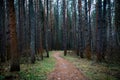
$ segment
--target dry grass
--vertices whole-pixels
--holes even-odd
[[[91,80],[120,80],[120,76],[119,78],[120,74],[118,73],[120,73],[120,69],[119,66],[115,65],[112,65],[112,66],[105,63],[97,63],[93,60],[89,60],[84,58],[85,59],[81,59],[81,58],[76,56],[72,53],[68,53],[66,57],[62,55],[62,57],[68,60],[74,64],[75,66],[76,64],[76,66],[79,70],[83,72],[83,74]]]

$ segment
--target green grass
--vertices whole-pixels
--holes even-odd
[[[35,64],[29,64],[31,63],[27,64],[21,64],[20,67],[21,68],[20,72],[9,72],[9,70],[8,66],[6,66],[7,70],[3,72],[2,73],[1,75],[0,73],[0,80],[4,80],[6,76],[7,77],[11,77],[8,79],[12,80],[14,80],[10,78],[14,78],[16,80],[46,80],[47,79],[47,75],[52,71],[54,70],[55,64],[55,59],[51,56],[53,52],[50,52],[50,57],[48,58],[44,58],[44,60],[40,61],[36,61]]]
[[[96,63],[95,61],[84,59],[86,58],[82,59],[81,58],[74,55],[70,55],[68,54],[67,56],[63,56],[62,54],[62,57],[68,60],[72,63],[82,72],[83,72],[83,74],[91,80],[120,80],[114,77],[116,76],[113,76],[113,75],[115,72],[111,70],[111,68],[115,68],[115,69],[120,70],[120,69],[118,69],[118,66],[116,66],[112,67],[112,66],[108,68],[106,63]]]
[[[37,61],[35,62],[37,63],[33,64],[23,65],[25,64],[21,65],[21,71],[19,72],[20,76],[20,79],[23,80],[46,80],[47,78],[47,74],[51,72],[51,70],[52,72],[55,66],[55,60],[51,55],[50,58],[44,58],[44,60],[42,61]],[[49,53],[52,54],[52,52]]]

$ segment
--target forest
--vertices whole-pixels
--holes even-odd
[[[0,80],[120,80],[120,23],[120,0],[0,0]]]

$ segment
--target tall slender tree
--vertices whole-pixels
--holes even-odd
[[[97,37],[96,35],[97,39],[97,45],[96,43],[97,47],[96,45],[97,49],[97,60],[98,62],[101,61],[102,57],[101,58],[102,48],[102,39],[101,35],[102,37],[101,32],[101,28],[102,24],[101,26],[102,22],[102,0],[98,0],[96,4],[97,6],[97,17],[96,15],[97,19],[97,27],[96,25],[97,29]]]
[[[25,47],[24,48],[25,43],[24,45],[25,37],[24,39],[25,33],[24,35],[25,30],[24,32],[25,28],[24,30],[25,26],[24,25],[25,20],[24,22],[24,17],[25,13],[24,15],[25,11],[25,7],[24,6],[25,0],[18,0],[18,4],[19,8],[18,6],[19,10],[19,15],[18,19],[19,27],[19,39],[18,37],[19,43],[18,41],[19,47],[19,51],[22,55]]]
[[[83,1],[85,2],[84,7],[85,5],[85,28],[83,29],[85,29],[84,33],[85,39],[85,49],[87,45],[88,35],[88,5],[87,0]]]
[[[1,8],[0,15],[0,58],[1,62],[5,62],[5,58],[6,50],[5,51],[6,47],[5,49],[6,44],[5,40],[6,42],[6,38],[5,25],[5,7],[4,0],[1,0],[0,3],[0,10]]]
[[[65,4],[66,0],[63,0],[63,40],[64,52],[64,56],[68,55],[67,54],[67,44],[66,39],[67,41],[66,37],[67,39],[66,30],[66,17],[65,19],[66,15],[65,17],[66,13],[65,14],[66,10],[66,4],[65,6],[66,2]]]
[[[85,43],[85,49],[86,57],[89,59],[91,59],[91,14],[90,16],[91,10],[91,0],[88,0],[88,3],[87,0],[85,0],[85,40],[86,38]]]
[[[52,2],[54,1],[50,0],[50,11],[49,22],[50,30],[50,34],[49,39],[50,37],[49,46],[50,50],[52,50],[53,46],[53,36],[52,35],[53,31],[53,27],[52,22],[53,24],[53,20],[52,17],[53,19],[52,12]]]
[[[81,15],[82,9],[82,5],[81,0],[78,0],[78,11],[79,15],[78,28],[78,49],[79,53],[77,54],[80,54],[80,57],[83,58],[83,38],[82,25],[82,13]]]
[[[33,0],[29,0],[29,7],[30,13],[29,11],[30,21],[29,25],[30,23],[30,28],[31,32],[30,35],[31,35],[30,39],[30,43],[31,55],[31,63],[35,63],[35,21],[34,23],[35,19],[35,16],[34,18],[35,14],[33,4]]]
[[[9,10],[8,3],[10,3],[6,0],[4,0],[5,4],[5,30],[6,40],[3,41],[6,42],[6,56],[7,60],[9,60],[11,56],[10,51],[10,40],[9,31],[10,33],[9,28]],[[3,10],[3,12],[4,12],[4,11]]]
[[[39,45],[40,36],[38,32],[40,32],[39,29],[40,31],[38,24],[39,26],[39,24],[38,20],[39,22],[38,17],[39,17],[38,14],[40,13],[39,10],[39,4],[38,0],[37,0],[35,1],[34,2],[34,8],[35,18],[35,22],[34,20],[35,24],[35,54],[38,55],[38,50],[40,43]]]
[[[44,17],[43,14],[44,16],[43,12],[44,10],[43,9],[43,5],[41,0],[39,0],[39,7],[40,11],[39,16],[40,20],[39,21],[40,33],[40,50],[39,51],[41,55],[41,59],[43,59],[43,54],[42,49],[43,51],[43,46],[42,43],[43,45],[42,36],[43,38],[42,34],[43,30],[42,32],[43,24]]]
[[[107,14],[108,20],[108,52],[109,50],[108,54],[109,52],[108,56],[109,54],[109,58],[110,60],[112,55],[113,49],[113,48],[112,44],[113,46],[112,41],[113,41],[112,38],[112,29],[111,18],[112,20],[111,15],[111,0],[107,0],[108,6],[108,16]]]
[[[103,25],[102,32],[102,59],[104,60],[105,59],[105,55],[107,44],[106,45],[107,39],[107,29],[106,25],[107,27],[106,22],[106,0],[103,1],[103,6],[102,19],[102,27]]]
[[[29,11],[30,13],[29,8],[29,4],[28,6],[29,1],[25,1],[25,6],[26,4],[25,9],[25,19],[24,17],[25,21],[24,19],[25,23],[25,42],[26,48],[25,46],[26,52],[25,54],[28,56],[29,56],[31,51],[30,50],[30,23],[29,25],[30,21]]]
[[[88,0],[88,35],[87,48],[87,58],[90,59],[91,59],[91,40],[92,42],[91,36],[92,38],[91,33],[91,0]]]
[[[20,69],[19,57],[18,48],[17,36],[16,27],[16,18],[14,4],[14,0],[8,0],[9,4],[9,23],[10,37],[10,44],[11,58],[11,66],[10,71],[19,71]]]
[[[116,48],[116,52],[114,54],[116,54],[117,57],[117,61],[116,62],[118,62],[120,64],[120,54],[119,54],[120,53],[120,16],[119,13],[120,13],[120,1],[119,0],[115,0],[115,33],[116,33],[116,42],[117,43],[115,48]],[[117,54],[116,53],[117,53]]]
[[[48,23],[49,25],[48,20],[48,13],[49,13],[48,9],[49,11],[48,6],[48,0],[47,1],[47,13],[46,22],[46,26],[45,30],[46,28],[45,33],[45,45],[47,56],[48,57],[49,57],[48,44],[48,25],[49,27]]]
[[[119,16],[120,8],[120,1],[119,0],[115,0],[115,22],[116,34],[116,38],[117,46],[120,46],[120,26],[119,28],[120,22],[120,14]]]
[[[73,2],[73,17],[72,15],[73,19],[73,27],[72,25],[73,29],[73,43],[74,49],[76,52],[77,48],[77,42],[75,41],[77,41],[76,28],[77,27],[76,24],[77,20],[76,19],[76,0],[72,0]]]

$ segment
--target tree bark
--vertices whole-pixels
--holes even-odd
[[[97,37],[96,35],[97,39],[97,45],[96,43],[97,47],[96,45],[97,49],[97,60],[99,63],[102,59],[101,52],[102,54],[102,41],[101,32],[101,28],[102,24],[101,26],[102,22],[101,24],[102,20],[102,13],[101,15],[102,9],[102,0],[98,0],[97,3],[97,17],[96,15],[97,19],[96,18],[97,22],[97,29],[96,27],[97,31]]]
[[[119,16],[120,10],[120,1],[119,0],[115,0],[115,24],[116,34],[116,38],[117,46],[120,47],[120,14]]]
[[[79,16],[78,29],[78,57],[80,55],[81,58],[85,57],[83,55],[83,38],[82,25],[82,13],[81,15],[82,9],[81,0],[78,0],[78,8]]]
[[[48,9],[48,0],[47,1],[47,11],[46,24],[46,28],[45,33],[46,31],[45,35],[46,34],[45,36],[46,40],[45,38],[45,43],[46,49],[47,57],[49,57],[49,53],[48,46],[48,23],[49,25],[48,20],[48,12],[49,14]]]
[[[6,34],[5,30],[6,32],[5,27],[5,7],[4,0],[1,0],[0,3],[0,11],[1,9],[0,14],[0,60],[1,58],[0,62],[5,62],[6,49],[5,45],[6,47]]]
[[[107,29],[106,25],[107,27],[106,22],[106,0],[104,0],[103,4],[103,8],[102,19],[102,24],[103,28],[102,29],[102,59],[105,60],[105,55],[107,44],[106,45],[107,39]]]
[[[66,39],[67,41],[66,28],[66,19],[65,16],[66,18],[65,14],[66,16],[65,10],[66,12],[66,8],[65,3],[66,5],[65,0],[63,0],[63,40],[64,52],[64,56],[68,55],[67,54],[67,44]]]
[[[30,39],[30,43],[31,53],[31,63],[35,63],[35,21],[34,23],[35,19],[35,17],[34,19],[35,14],[33,6],[33,0],[29,0],[29,7],[30,13],[29,14],[30,18],[30,22],[29,25],[30,23],[30,28],[31,32],[30,35],[31,35]]]
[[[10,71],[20,71],[20,69],[19,56],[20,56],[18,52],[18,48],[17,44],[18,46],[17,38],[16,25],[16,18],[14,4],[14,0],[8,0],[9,2],[9,23],[10,37],[10,44],[11,58],[11,64]]]

